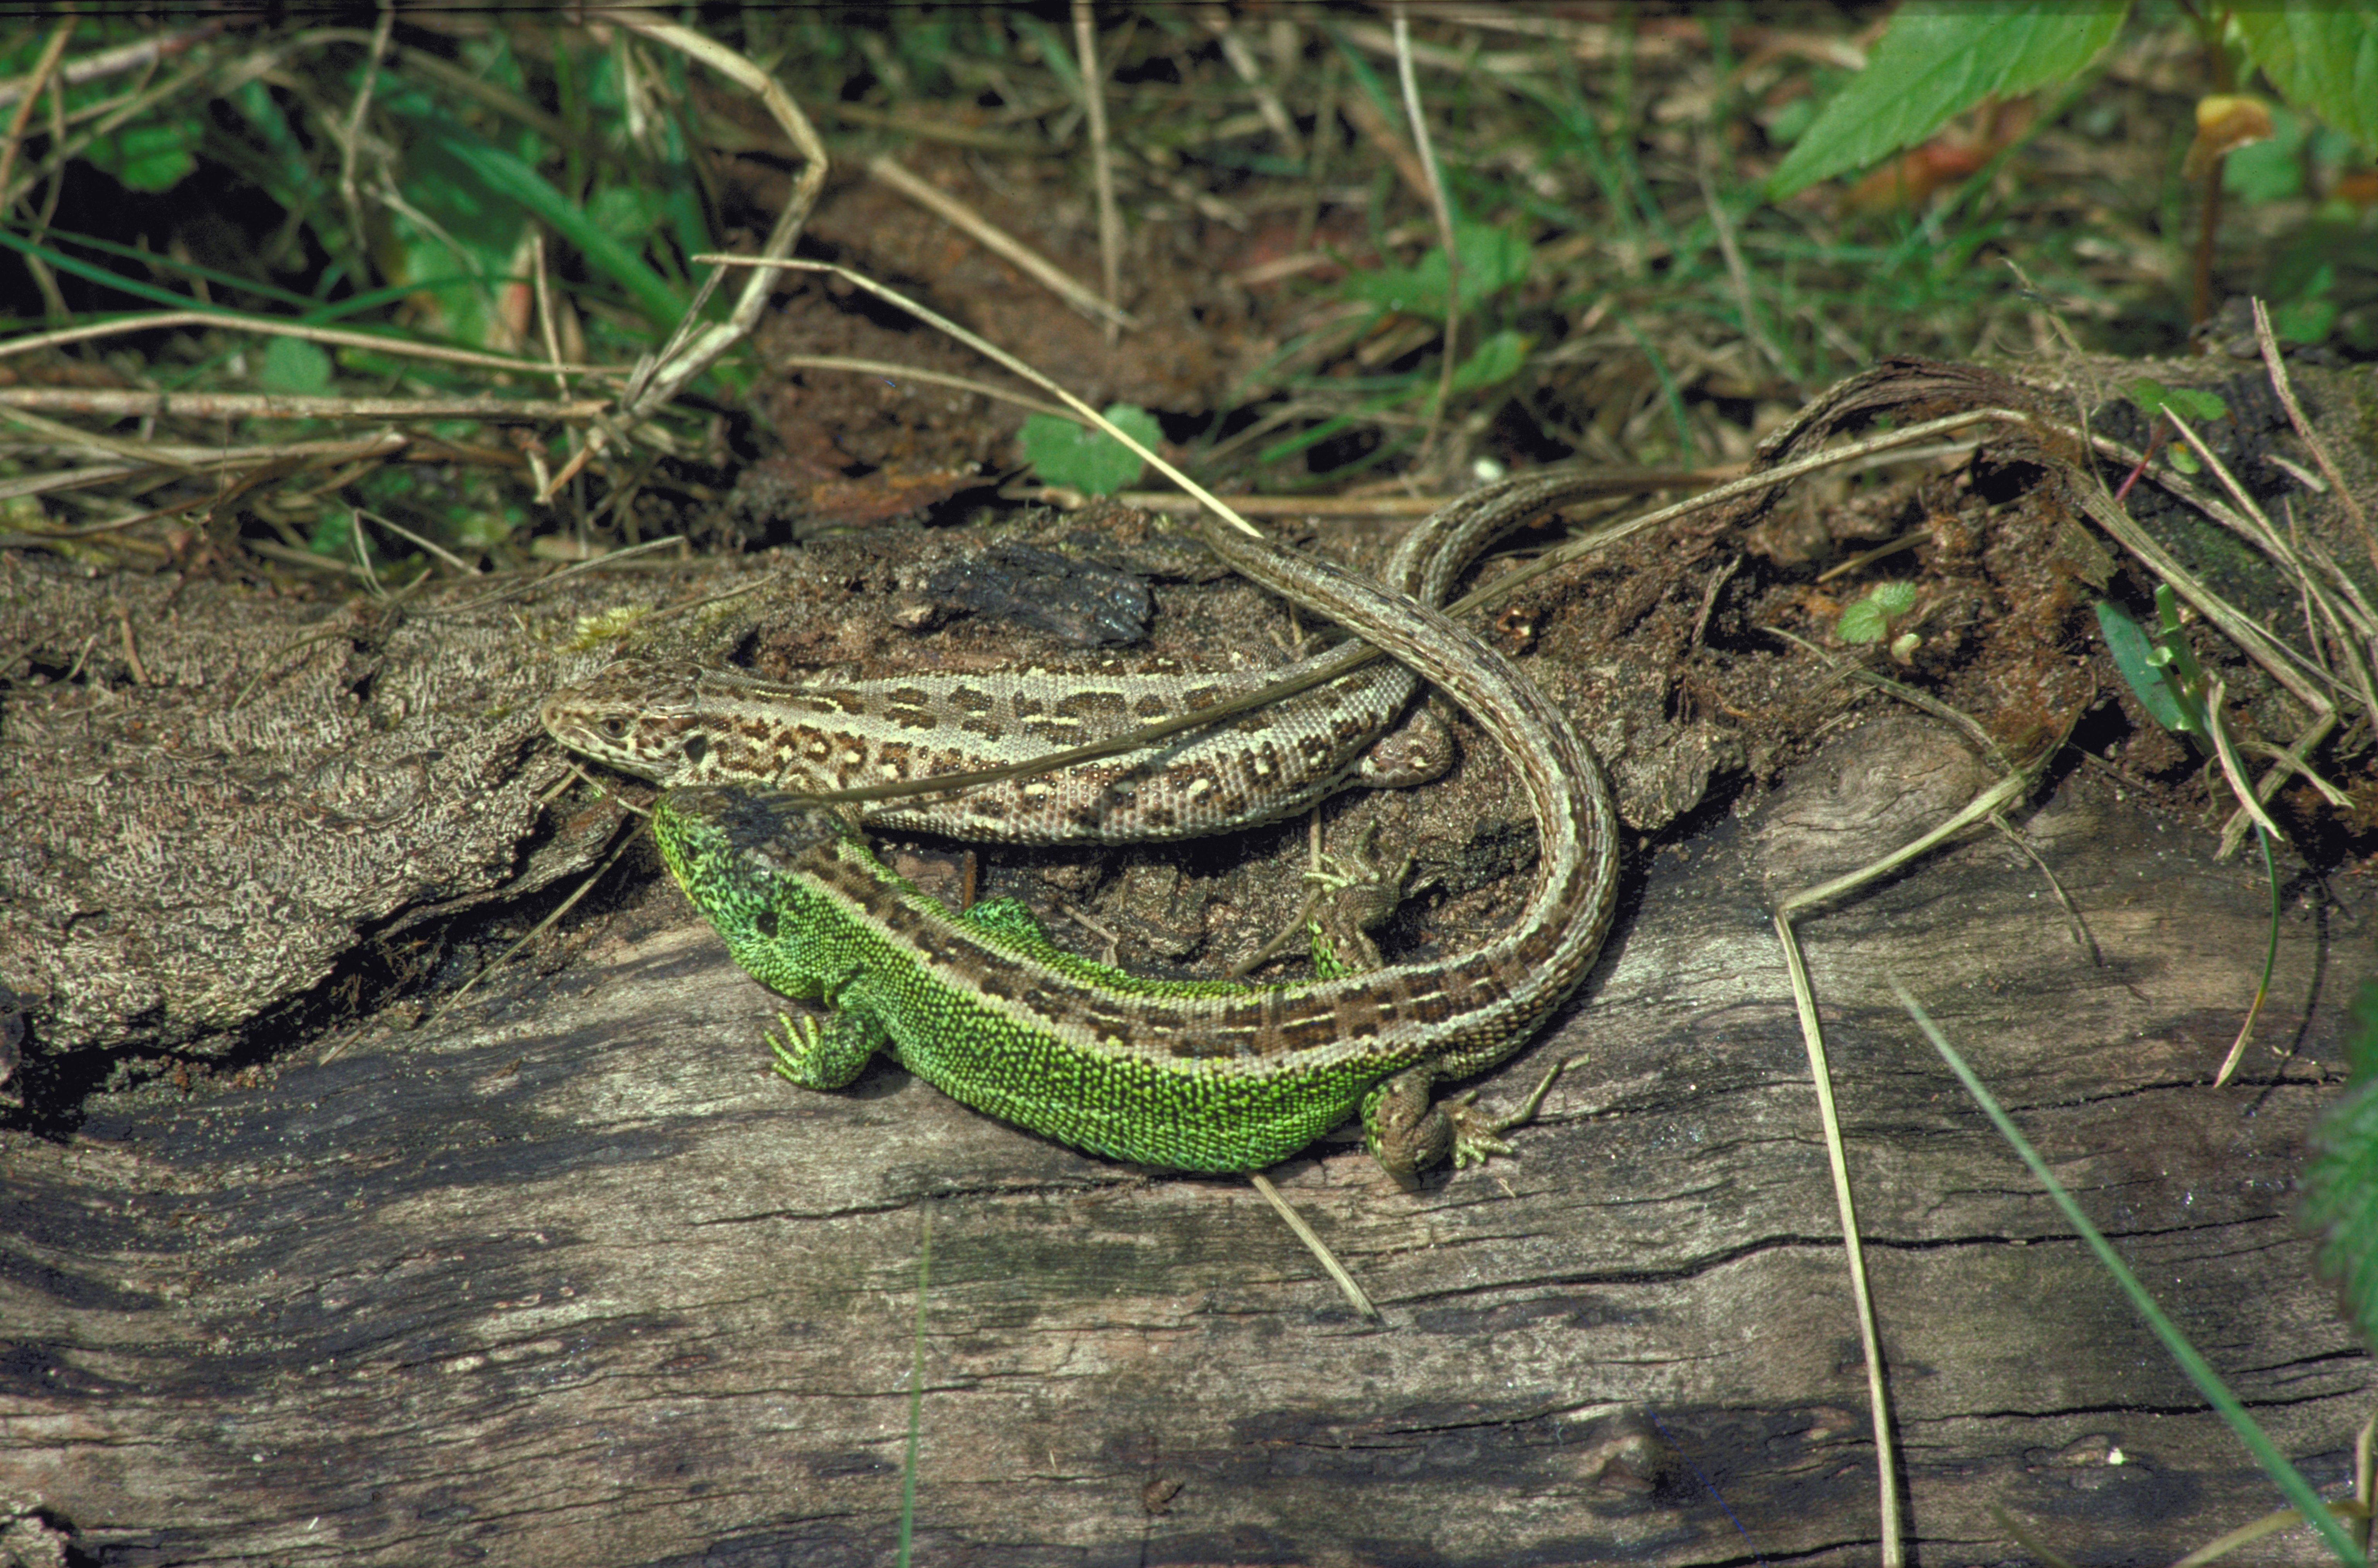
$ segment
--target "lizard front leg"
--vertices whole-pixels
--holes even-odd
[[[851,976],[839,985],[824,987],[828,1010],[823,1021],[814,1015],[793,1016],[779,1012],[783,1037],[769,1030],[764,1036],[772,1047],[774,1071],[787,1081],[806,1089],[827,1091],[844,1088],[856,1080],[873,1055],[892,1045],[890,1033],[879,1011],[870,1003],[863,985]]]

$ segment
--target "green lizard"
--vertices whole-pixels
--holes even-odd
[[[746,970],[783,993],[828,1002],[826,1021],[789,1021],[775,1046],[777,1071],[805,1088],[843,1087],[881,1049],[963,1103],[1083,1149],[1147,1164],[1196,1171],[1254,1170],[1283,1159],[1360,1108],[1372,1154],[1400,1181],[1449,1153],[1461,1164],[1501,1151],[1498,1123],[1459,1101],[1432,1104],[1433,1084],[1474,1074],[1515,1052],[1584,976],[1608,928],[1618,862],[1615,817],[1599,767],[1565,716],[1500,654],[1432,609],[1348,573],[1204,522],[1200,533],[1228,565],[1378,646],[1435,683],[1499,740],[1519,771],[1540,833],[1534,888],[1507,934],[1467,957],[1277,985],[1149,981],[1056,950],[1020,903],[993,900],[957,918],[880,865],[836,812],[746,787],[691,786],[665,792],[655,811],[655,832],[676,878]]]

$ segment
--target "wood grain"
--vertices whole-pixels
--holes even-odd
[[[1509,1100],[1555,1055],[1581,1055],[1513,1159],[1399,1194],[1351,1144],[1327,1146],[1276,1175],[1387,1312],[1364,1323],[1242,1181],[1146,1176],[977,1117],[886,1066],[844,1095],[806,1095],[769,1077],[758,1033],[775,1005],[673,895],[611,921],[558,973],[498,985],[432,1027],[324,1041],[256,1089],[151,1090],[102,1102],[71,1142],[0,1144],[0,1498],[19,1518],[0,1547],[65,1538],[99,1563],[854,1563],[887,1561],[896,1526],[921,1233],[930,1217],[918,1560],[990,1564],[1094,1563],[1872,1561],[1877,1524],[1863,1377],[1810,1092],[1766,911],[1772,896],[1956,804],[1976,766],[1926,723],[1888,720],[1841,736],[1770,794],[1651,859],[1595,976],[1550,1036],[1485,1086]],[[1827,1022],[1884,1334],[1920,1562],[1996,1561],[2012,1554],[1986,1511],[1997,1502],[2081,1562],[2168,1561],[2278,1502],[1892,1004],[1894,972],[1925,1000],[2181,1324],[2316,1483],[2338,1484],[2373,1382],[2289,1217],[2306,1128],[2336,1091],[2343,1007],[2372,964],[2353,886],[2317,916],[2291,897],[2273,998],[2236,1086],[2206,1087],[2252,989],[2267,904],[2254,873],[2209,859],[2210,835],[2147,819],[2084,772],[2017,824],[2078,903],[2105,962],[2093,964],[2035,867],[2003,837],[1976,836],[1804,928]],[[2258,1546],[2260,1562],[2317,1562],[2300,1533]]]

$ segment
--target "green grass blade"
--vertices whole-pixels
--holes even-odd
[[[70,244],[167,271],[203,279],[218,286],[238,290],[294,306],[310,307],[318,302],[309,297],[255,279],[218,270],[162,253],[117,243],[96,236],[54,227],[47,231],[48,240]]]
[[[226,308],[212,306],[191,296],[126,277],[28,240],[5,230],[0,230],[0,246],[40,258],[57,270],[171,308],[230,315],[237,314]]]
[[[2200,1354],[2169,1320],[2061,1184],[2002,1108],[1905,987],[1894,979],[1892,985],[1901,1001],[1965,1088],[2034,1175],[2178,1363],[2342,1563],[2365,1568],[2368,1562],[2308,1480],[2278,1450]]]
[[[683,313],[687,300],[635,254],[602,228],[525,162],[496,147],[449,133],[436,138],[447,153],[466,166],[491,189],[512,199],[575,246],[594,267],[610,277],[630,293],[644,316],[661,329],[673,326]]]

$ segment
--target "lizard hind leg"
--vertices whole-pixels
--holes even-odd
[[[1423,1063],[1378,1084],[1365,1097],[1361,1111],[1368,1152],[1407,1191],[1417,1185],[1417,1172],[1450,1155],[1457,1169],[1514,1152],[1500,1135],[1531,1120],[1568,1061],[1556,1059],[1516,1112],[1493,1118],[1476,1108],[1477,1091],[1471,1090],[1449,1101],[1432,1102],[1429,1092],[1437,1064]]]

